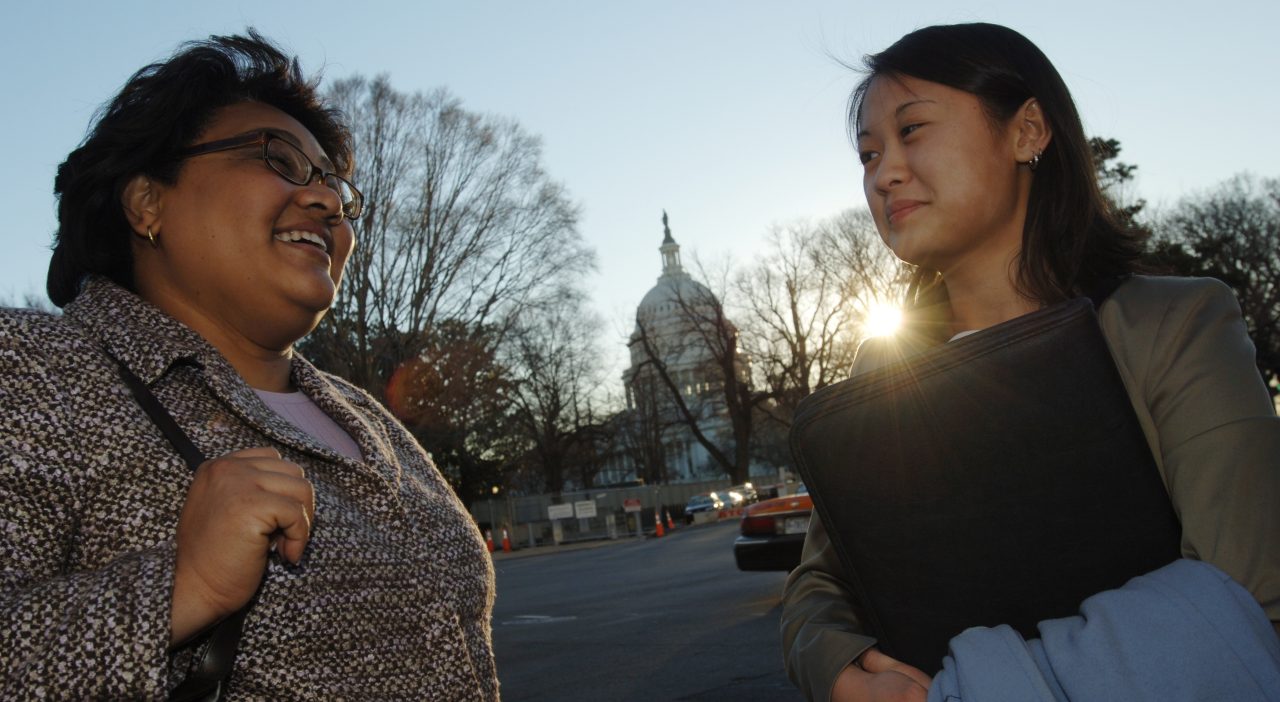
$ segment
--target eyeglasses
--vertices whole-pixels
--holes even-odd
[[[272,170],[285,179],[297,185],[308,185],[318,176],[323,184],[339,195],[342,214],[347,220],[355,220],[361,215],[363,208],[363,196],[348,180],[334,173],[324,171],[315,165],[303,151],[283,138],[269,132],[262,131],[250,134],[194,145],[179,152],[179,159],[251,146],[262,146],[262,159]]]

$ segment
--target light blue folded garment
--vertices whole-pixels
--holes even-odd
[[[1077,702],[1105,700],[1180,702],[1221,700],[1225,702],[1280,701],[1280,641],[1263,611],[1249,593],[1222,571],[1206,563],[1185,558],[1127,583],[1121,588],[1093,595],[1082,604],[1079,616],[1043,621],[1038,626],[1042,638],[1026,641],[1009,626],[971,628],[950,640],[950,651],[930,688],[928,702]]]

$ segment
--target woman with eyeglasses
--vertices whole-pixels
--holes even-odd
[[[316,326],[335,298],[365,202],[349,179],[354,167],[350,132],[292,60],[254,32],[186,45],[170,59],[142,68],[101,112],[85,140],[57,170],[58,227],[47,287],[62,316],[15,309],[0,314],[0,699],[497,699],[491,639],[492,565],[476,527],[429,457],[399,423],[367,393],[310,365],[292,346]]]
[[[1097,301],[1097,322],[1147,446],[1176,519],[1169,542],[1172,564],[1091,599],[1094,618],[1069,617],[1039,624],[1045,639],[1024,641],[996,620],[951,639],[949,659],[909,665],[881,651],[855,611],[864,601],[837,550],[829,525],[813,520],[800,566],[790,574],[783,595],[782,634],[787,672],[811,700],[1092,699],[1277,699],[1280,650],[1274,637],[1280,613],[1280,423],[1258,370],[1238,305],[1228,288],[1215,280],[1137,276],[1142,239],[1117,225],[1099,191],[1088,141],[1068,89],[1043,53],[1014,30],[988,24],[924,27],[867,59],[868,74],[853,94],[848,120],[863,167],[864,194],[885,245],[916,270],[908,298],[908,334],[864,342],[853,365],[855,377],[929,354],[938,359],[948,345],[1078,297]],[[990,432],[1018,433],[1025,428],[987,423],[981,407],[972,416],[936,415],[957,443],[992,445]],[[1152,596],[1151,584],[1202,576],[1212,581],[1217,609],[1194,612],[1209,600]],[[947,486],[900,487],[923,525]],[[985,380],[996,401],[1030,406],[1057,400],[1004,394],[1012,368]],[[983,585],[925,565],[915,576],[945,590],[949,582],[982,591]],[[861,472],[866,486],[906,480],[850,458],[839,470]],[[933,425],[894,427],[901,434],[877,440],[907,442],[936,433]],[[1189,617],[1142,619],[1145,606],[1185,607]],[[894,568],[900,554],[877,552],[885,558],[861,562],[866,569]],[[1222,639],[1221,613],[1233,612],[1244,625]],[[1032,563],[1014,563],[991,579],[1036,568]],[[1176,628],[1195,620],[1204,636]],[[817,502],[823,498],[818,482],[808,482]],[[892,399],[895,385],[874,386]],[[982,473],[979,463],[952,467]],[[1061,521],[1090,516],[1052,515]],[[859,534],[839,535],[856,544]]]

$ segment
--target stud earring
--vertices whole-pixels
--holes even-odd
[[[158,248],[158,244],[156,239],[150,227],[147,227],[147,234],[150,244],[154,248]]]

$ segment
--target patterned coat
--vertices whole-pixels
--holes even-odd
[[[358,442],[364,461],[342,457],[270,411],[217,351],[189,329],[113,283],[93,278],[61,317],[25,310],[0,310],[0,656],[0,699],[165,699],[203,642],[198,638],[175,652],[167,652],[176,526],[192,473],[120,381],[105,348],[143,379],[207,458],[254,446],[270,445],[303,468],[314,485],[317,505],[311,538],[300,566],[292,566],[273,556],[246,623],[226,699],[341,699],[492,700],[499,696],[489,628],[494,591],[493,568],[477,529],[450,488],[411,435],[368,394],[294,356],[291,380]]]

